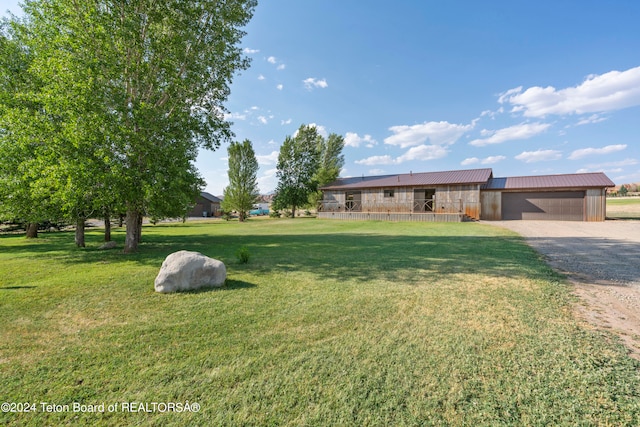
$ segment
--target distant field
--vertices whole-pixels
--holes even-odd
[[[123,426],[134,425],[284,425],[394,425],[540,425],[640,425],[640,363],[631,358],[613,336],[585,328],[573,317],[571,288],[520,237],[505,229],[478,223],[406,223],[326,221],[302,218],[293,220],[205,221],[145,226],[139,254],[99,250],[101,230],[89,231],[86,250],[73,247],[73,233],[42,233],[40,239],[29,241],[20,236],[0,236],[0,402],[14,402],[0,413],[0,426],[84,425]],[[162,296],[153,292],[153,281],[165,256],[180,249],[196,250],[226,262],[228,282],[224,289]],[[234,254],[245,245],[252,255],[248,264],[239,264]],[[116,228],[113,236],[122,248],[123,232]],[[180,404],[183,411],[167,411],[168,404]],[[24,413],[25,404],[34,404],[35,412]]]
[[[616,197],[612,198],[607,198],[607,217],[625,219],[640,219],[640,197]]]

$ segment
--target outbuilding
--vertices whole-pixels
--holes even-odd
[[[216,217],[221,216],[221,199],[207,192],[201,192],[200,195],[195,202],[194,206],[188,214],[188,217]]]
[[[498,178],[494,178],[492,168],[480,169],[416,173],[340,179],[322,188],[323,198],[318,207],[318,217],[337,219],[365,219],[403,221],[442,221],[453,222],[482,219],[487,220],[553,220],[604,221],[606,213],[606,189],[615,184],[603,173],[592,173]]]
[[[581,173],[575,174],[491,178],[481,189],[481,196],[483,208],[481,218],[488,220],[550,220],[573,221],[604,221],[606,216],[606,189],[615,185],[604,173]]]

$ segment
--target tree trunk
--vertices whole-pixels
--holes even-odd
[[[292,218],[296,218],[295,217],[296,206],[294,206],[296,205],[292,206]]]
[[[138,215],[137,238],[137,242],[138,244],[142,242],[142,230],[143,216],[140,212]]]
[[[105,229],[104,234],[104,241],[107,242],[111,241],[111,226],[110,217],[109,213],[105,213],[104,218],[104,225]]]
[[[140,236],[138,230],[140,222],[139,219],[141,216],[137,210],[133,209],[128,209],[126,216],[126,231],[124,253],[132,253],[137,251]]]
[[[75,243],[77,247],[85,247],[85,219],[84,217],[80,217],[76,219],[75,238]]]
[[[36,223],[28,223],[26,229],[26,238],[38,238],[38,224]]]

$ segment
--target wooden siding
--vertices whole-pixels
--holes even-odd
[[[606,218],[606,189],[589,189],[586,191],[585,202],[585,221],[604,221]]]
[[[497,221],[502,219],[502,192],[498,191],[482,191],[481,194],[481,206],[482,208],[480,217],[482,220]]]
[[[433,212],[439,214],[465,214],[473,219],[480,219],[480,189],[478,184],[472,185],[454,185],[426,187],[364,188],[360,190],[360,204],[356,211],[370,213],[415,213],[415,203],[423,202],[414,200],[414,190],[436,190],[433,199]],[[339,212],[344,211],[347,190],[324,190],[323,206],[319,211],[330,211]],[[385,197],[385,190],[393,190],[394,197]],[[431,198],[429,203],[431,207]]]
[[[374,220],[383,221],[406,222],[463,222],[467,218],[462,214],[421,213],[377,213],[355,212],[318,212],[317,217],[321,219],[352,220]]]

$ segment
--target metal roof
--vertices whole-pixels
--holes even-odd
[[[481,187],[484,190],[533,189],[570,188],[580,187],[585,188],[590,187],[594,188],[611,187],[616,185],[603,173],[600,172],[596,173],[586,173],[553,175],[533,176],[505,177],[491,178],[486,184]]]
[[[488,168],[484,169],[462,170],[453,171],[431,172],[366,177],[346,178],[339,179],[328,185],[321,188],[324,190],[339,190],[384,187],[443,185],[458,184],[456,185],[471,184],[485,184],[492,176],[492,169]]]
[[[218,203],[216,202],[221,202],[221,199],[207,192],[201,192],[201,197],[211,202]]]

